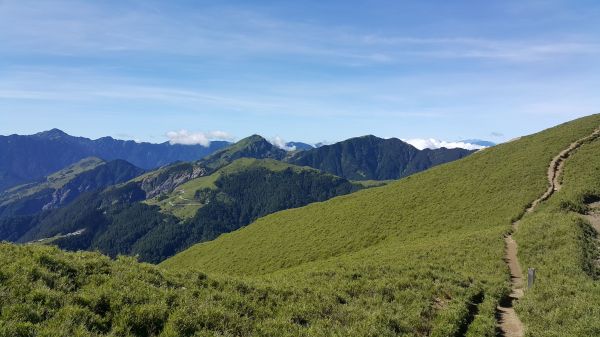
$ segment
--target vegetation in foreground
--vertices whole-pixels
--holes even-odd
[[[357,305],[345,305],[342,293],[337,297],[317,289],[301,291],[283,287],[278,289],[257,282],[251,283],[230,279],[207,277],[204,273],[192,272],[178,275],[166,272],[156,266],[139,263],[132,258],[120,257],[115,261],[97,253],[84,252],[66,253],[54,247],[44,246],[0,244],[0,309],[0,337],[50,336],[157,336],[172,337],[199,336],[291,336],[330,335],[393,336],[383,323],[386,318],[378,314],[371,313]],[[360,325],[352,324],[356,319],[364,323]]]

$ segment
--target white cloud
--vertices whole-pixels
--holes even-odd
[[[211,141],[216,140],[231,140],[232,138],[229,134],[223,131],[197,132],[190,132],[187,130],[183,129],[178,131],[170,131],[165,134],[169,139],[169,144],[196,145],[201,145],[206,147],[210,145]]]
[[[294,146],[287,146],[287,142],[285,140],[278,136],[275,137],[270,139],[269,142],[275,146],[284,150],[288,151],[292,151],[296,150],[296,147]]]
[[[470,150],[477,150],[482,149],[487,147],[484,146],[462,142],[451,142],[435,139],[434,138],[422,139],[417,138],[415,139],[403,139],[403,141],[415,147],[420,150],[427,148],[432,149],[436,149],[444,147],[449,149],[456,148],[460,148]]]

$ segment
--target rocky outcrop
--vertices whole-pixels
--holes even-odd
[[[178,164],[172,167],[170,167],[162,171],[144,178],[141,183],[141,189],[145,191],[147,198],[152,198],[161,194],[172,192],[176,187],[185,183],[190,180],[207,175],[207,170],[203,167],[185,163],[187,164]]]

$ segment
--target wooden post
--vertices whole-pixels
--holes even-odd
[[[528,283],[528,288],[531,288],[535,282],[536,272],[535,268],[530,268],[532,267],[528,268],[528,279],[527,277]]]

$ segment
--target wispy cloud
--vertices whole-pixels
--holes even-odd
[[[208,56],[224,58],[234,58],[267,55],[294,55],[317,58],[322,62],[338,62],[349,65],[397,63],[413,57],[442,58],[493,59],[514,62],[528,62],[565,55],[589,54],[595,55],[600,53],[600,42],[581,38],[557,38],[550,41],[546,40],[487,38],[468,36],[445,37],[427,36],[398,36],[390,34],[373,34],[369,31],[282,20],[258,12],[232,7],[205,6],[202,12],[181,13],[175,18],[162,13],[149,6],[121,4],[119,8],[107,9],[97,3],[87,2],[58,2],[29,4],[25,1],[3,1],[0,5],[0,36],[7,51],[70,55],[103,53],[107,54],[132,52]]]
[[[266,7],[244,2],[203,2],[202,6],[160,1],[113,2],[0,0],[0,117],[5,119],[0,127],[11,133],[17,124],[50,123],[61,118],[64,124],[90,125],[89,119],[95,118],[95,124],[114,128],[106,116],[137,122],[141,119],[152,122],[138,124],[136,132],[125,126],[121,131],[145,137],[149,134],[164,135],[164,130],[175,130],[191,122],[211,128],[225,128],[238,135],[261,131],[267,134],[283,133],[294,139],[303,139],[308,129],[313,142],[324,137],[338,139],[369,133],[415,137],[424,134],[446,139],[462,139],[488,136],[490,130],[503,130],[508,137],[599,110],[600,100],[594,90],[600,85],[597,63],[600,50],[597,31],[579,27],[559,33],[566,24],[549,32],[532,17],[515,25],[503,15],[492,15],[497,21],[489,25],[484,18],[470,18],[471,14],[452,14],[445,23],[429,20],[435,18],[446,19],[446,14],[432,13],[430,17],[394,21],[394,25],[379,24],[372,13],[359,13],[365,20],[323,17],[307,4],[304,12],[291,15],[287,5],[274,4]],[[523,116],[535,116],[536,123],[523,123]],[[473,130],[488,130],[483,134],[472,135]],[[594,14],[586,25],[595,25]],[[553,16],[544,20],[553,23]]]

